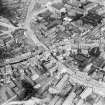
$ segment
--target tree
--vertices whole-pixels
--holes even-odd
[[[88,52],[90,56],[95,57],[99,57],[101,52],[100,53],[100,48],[99,47],[95,47],[90,50],[88,51],[90,52]]]

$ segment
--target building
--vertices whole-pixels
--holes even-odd
[[[70,93],[69,94],[62,105],[73,105],[73,101],[76,96],[76,95],[73,91]]]
[[[86,99],[91,93],[92,95],[92,88],[87,88],[81,93],[80,97],[83,99]]]

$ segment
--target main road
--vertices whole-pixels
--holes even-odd
[[[36,1],[37,0],[31,0],[31,2],[29,6],[27,11],[27,15],[25,20],[24,27],[23,25],[24,29],[28,30],[25,32],[25,34],[28,38],[32,38],[31,39],[35,44],[36,46],[36,44],[44,46],[46,48],[37,38],[36,35],[35,36],[33,29],[32,31],[30,27],[32,26],[30,26],[31,24],[32,19],[34,14],[35,14],[37,13],[33,12]]]

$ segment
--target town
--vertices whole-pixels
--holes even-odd
[[[16,11],[23,15],[20,17],[17,16],[17,20],[9,21],[4,19],[0,19],[0,105],[104,105],[105,103],[105,1],[103,0],[54,0],[50,1],[46,0],[19,0],[26,2],[24,3],[22,2],[20,7],[22,8],[20,11]],[[24,6],[24,11],[23,13],[23,7]],[[12,21],[12,24],[9,23]]]

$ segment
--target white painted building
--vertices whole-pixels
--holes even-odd
[[[92,88],[89,88],[89,87],[85,89],[80,96],[83,100],[84,99],[89,96],[92,92]]]
[[[61,105],[73,105],[73,101],[76,95],[74,92],[71,92],[65,100],[63,104]]]

